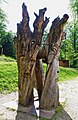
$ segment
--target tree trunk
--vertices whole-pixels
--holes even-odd
[[[17,59],[18,69],[18,78],[19,96],[19,104],[21,104],[25,106],[29,106],[34,103],[34,100],[33,89],[36,82],[39,97],[40,103],[40,108],[43,109],[47,110],[57,106],[59,102],[59,91],[57,83],[57,71],[56,66],[57,68],[57,62],[56,57],[57,57],[61,42],[61,36],[62,38],[64,24],[65,24],[68,18],[68,15],[65,14],[61,20],[60,19],[58,16],[53,22],[49,33],[47,38],[45,48],[42,48],[42,39],[44,30],[46,27],[49,21],[49,18],[45,17],[45,21],[44,19],[44,15],[47,9],[46,8],[42,9],[39,10],[39,14],[38,16],[35,12],[34,14],[36,17],[36,18],[33,24],[34,30],[32,33],[29,26],[29,15],[27,9],[27,8],[23,2],[22,9],[23,9],[22,16],[23,17],[22,21],[18,24],[17,25],[17,37],[15,37],[15,43]],[[47,65],[47,69],[45,77],[45,84],[43,83],[44,81],[44,72],[42,67],[42,63],[40,61],[43,57],[46,61]]]

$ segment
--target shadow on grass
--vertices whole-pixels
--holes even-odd
[[[19,105],[18,108],[18,110],[16,118],[16,120],[73,120],[70,116],[64,109],[62,106],[63,105],[60,105],[56,108],[55,113],[51,119],[43,118],[39,117],[39,118],[35,115],[24,112],[21,112],[20,109],[21,109]],[[35,109],[34,108],[34,110],[35,110]]]

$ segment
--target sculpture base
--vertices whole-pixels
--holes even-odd
[[[30,114],[22,112],[18,112],[16,116],[16,119],[14,120],[37,120],[38,118],[38,117],[32,114]]]
[[[37,120],[38,118],[39,117],[51,119],[55,113],[55,112],[54,108],[53,110],[45,110],[39,109],[38,112],[39,110],[39,115],[37,112],[37,107],[36,109],[34,105],[32,105],[29,107],[25,107],[21,105],[19,105],[18,108],[17,113],[17,117],[15,118],[20,118],[15,120],[26,120],[23,118],[31,117],[29,118],[33,118],[30,120]]]
[[[55,112],[54,108],[53,110],[47,110],[49,111],[45,110],[40,110],[40,112],[39,116],[45,118],[51,119],[55,113]]]
[[[30,107],[25,107],[21,105],[18,105],[18,110],[16,111],[21,112],[31,114],[38,116],[37,115],[36,110],[34,105],[28,106]]]
[[[36,106],[32,105],[29,107],[25,107],[21,105],[18,105],[17,115],[16,116],[16,120],[31,120],[29,119],[33,120],[37,120],[38,117],[37,116],[36,109],[35,111],[35,107]]]

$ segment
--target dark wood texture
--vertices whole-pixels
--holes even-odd
[[[33,89],[36,83],[36,89],[37,87],[40,103],[40,107],[41,109],[50,110],[54,107],[56,107],[59,103],[59,91],[57,83],[57,62],[58,54],[60,47],[61,43],[61,39],[63,32],[64,25],[67,21],[68,19],[68,15],[66,14],[64,15],[62,19],[61,19],[58,17],[53,21],[47,38],[45,47],[46,48],[42,47],[42,39],[44,31],[49,21],[49,18],[45,17],[45,20],[44,17],[45,13],[47,9],[48,8],[41,9],[39,10],[39,14],[38,16],[35,12],[34,14],[36,17],[36,18],[33,24],[34,29],[33,32],[31,30],[29,26],[29,19],[30,21],[29,15],[27,10],[27,6],[23,3],[22,8],[22,21],[18,24],[17,25],[17,35],[15,38],[15,43],[17,59],[18,69],[18,78],[19,96],[19,104],[26,106],[29,106],[34,103],[34,100]],[[41,60],[39,59],[45,59],[47,64],[47,68],[46,75],[44,75],[44,73]],[[45,83],[44,81],[45,78]]]

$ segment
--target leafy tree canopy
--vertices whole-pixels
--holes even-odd
[[[78,0],[70,0],[70,5],[73,15],[74,18],[76,18],[76,16],[78,20]]]
[[[6,29],[6,24],[7,18],[6,20],[6,15],[2,9],[0,5],[0,37],[3,31],[4,32]],[[1,1],[0,3],[1,5]]]

